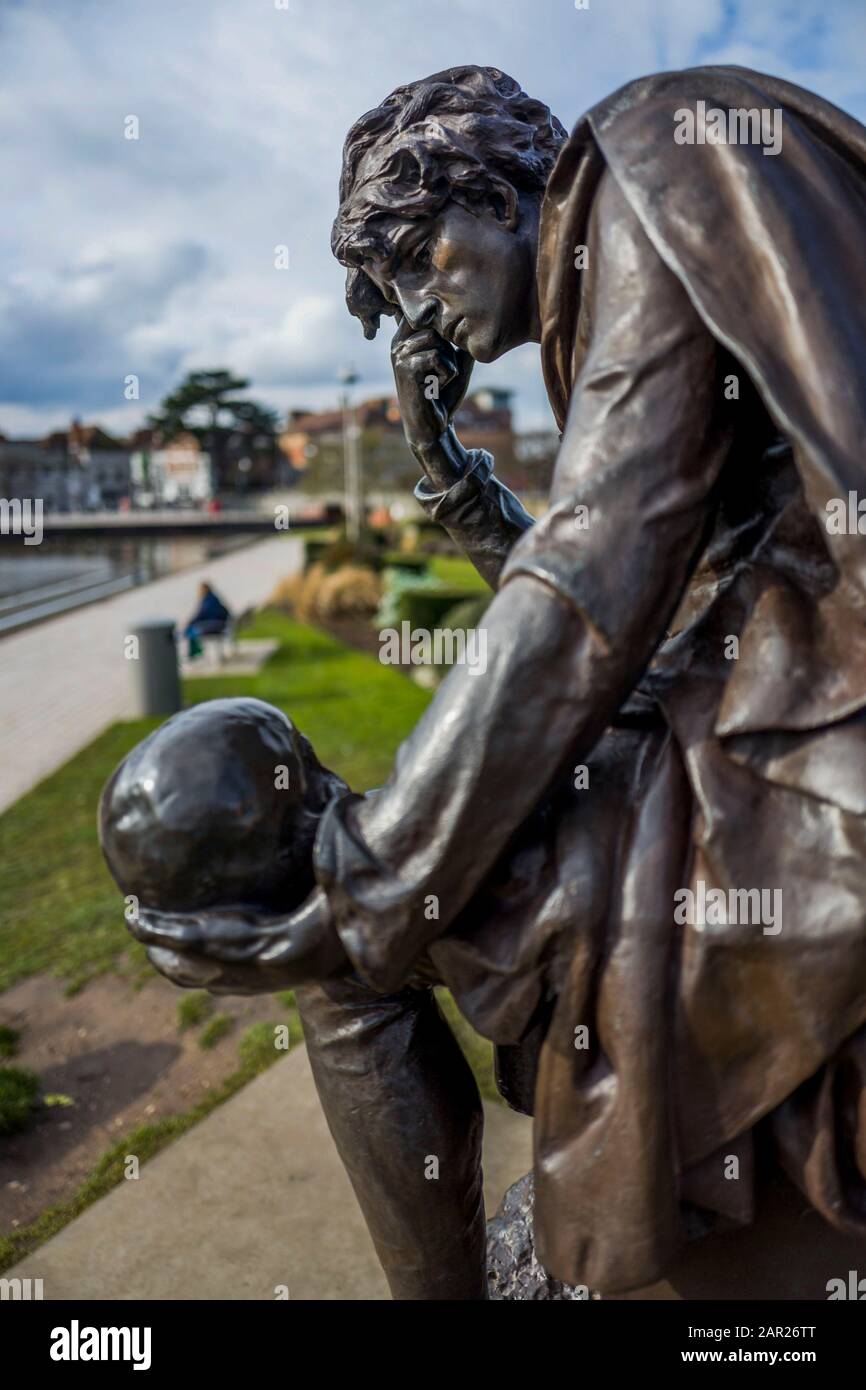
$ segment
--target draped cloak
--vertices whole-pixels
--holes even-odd
[[[647,1285],[666,1273],[684,1236],[681,1204],[687,1200],[746,1223],[754,1216],[753,1137],[762,1125],[778,1161],[830,1223],[866,1238],[866,535],[827,528],[827,503],[866,493],[866,129],[830,104],[785,82],[738,68],[701,68],[634,81],[584,115],[559,154],[542,206],[538,270],[543,375],[559,429],[564,429],[585,346],[575,248],[585,243],[595,193],[606,169],[612,173],[659,257],[681,283],[713,338],[750,381],[782,442],[719,486],[702,551],[669,631],[631,699],[587,759],[592,803],[564,795],[512,845],[508,864],[428,948],[430,958],[475,1026],[501,1046],[519,1044],[547,1009],[534,1095],[537,1245],[547,1269],[560,1278],[610,1292]],[[572,497],[514,544],[499,579],[500,589],[519,573],[543,580],[604,633],[614,598],[574,562]],[[376,967],[389,948],[387,927],[353,903],[352,856],[364,856],[335,810],[318,846],[318,874],[357,970],[376,985],[393,985]],[[782,109],[781,153],[766,155],[760,144],[676,144],[675,112],[705,107]],[[781,932],[737,921],[674,921],[674,893],[702,883],[725,892],[755,888],[781,892]],[[483,467],[459,485],[463,522],[452,500],[427,506],[472,554],[473,534],[511,505]],[[737,638],[738,659],[725,657],[729,636]],[[591,1043],[575,1045],[583,1025]]]

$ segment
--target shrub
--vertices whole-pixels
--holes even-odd
[[[308,569],[314,564],[319,562],[322,556],[334,543],[330,537],[307,537],[304,542],[304,570]]]
[[[303,622],[309,622],[315,615],[318,593],[326,574],[324,565],[317,562],[302,576],[295,600],[294,611],[296,617]]]
[[[456,632],[479,628],[492,597],[485,594],[477,594],[472,598],[467,598],[446,611],[438,624],[440,628]],[[435,668],[437,680],[442,680],[450,668],[447,664],[440,664]]]
[[[20,1034],[17,1030],[5,1025],[0,1025],[0,1057],[8,1058],[14,1055],[18,1049],[18,1043],[20,1039]]]
[[[404,621],[408,621],[413,629],[431,631],[435,628],[443,628],[448,625],[443,621],[446,614],[460,604],[477,598],[477,594],[467,590],[447,587],[440,584],[435,588],[420,585],[416,582],[404,589],[397,607],[397,626]]]
[[[493,597],[481,594],[471,598],[466,598],[447,611],[442,619],[441,626],[454,631],[474,629],[481,625],[481,621]]]
[[[0,1071],[0,1134],[10,1134],[25,1128],[36,1105],[40,1084],[39,1079],[34,1073],[22,1069],[2,1067]]]
[[[268,605],[293,615],[301,621],[310,621],[314,616],[320,586],[326,575],[326,568],[321,562],[317,562],[304,571],[293,574],[278,582],[268,600]]]
[[[429,557],[425,555],[398,551],[396,552],[386,552],[382,558],[382,562],[386,569],[393,569],[418,574],[426,573],[429,568]]]
[[[268,599],[267,606],[278,609],[284,612],[294,613],[297,599],[303,585],[304,577],[303,572],[297,572],[277,582]]]
[[[371,568],[355,565],[347,565],[328,573],[323,563],[317,563],[304,573],[291,576],[279,582],[269,598],[269,605],[291,613],[301,622],[312,622],[319,618],[327,620],[342,617],[375,612],[381,597],[381,582]]]
[[[356,565],[347,564],[322,579],[317,591],[315,605],[315,616],[326,620],[355,615],[370,615],[375,612],[380,602],[382,590],[381,581],[371,569]]]
[[[343,536],[329,545],[316,556],[316,562],[323,564],[326,570],[331,571],[338,569],[344,565],[362,563],[367,558],[365,548]]]
[[[396,626],[399,620],[400,609],[404,593],[409,589],[420,589],[441,590],[442,582],[433,574],[416,575],[407,570],[399,569],[389,569],[385,571],[383,598],[375,619],[376,625],[380,628]]]
[[[360,565],[378,570],[382,563],[381,556],[388,543],[388,538],[384,531],[365,529],[357,541],[350,539],[345,533],[337,538],[326,541],[307,542],[305,548],[305,565],[323,564],[328,571],[334,571],[346,565]]]
[[[398,570],[399,574],[421,575],[430,573],[430,555],[403,555],[402,550],[389,550],[382,558],[386,573],[390,570]]]

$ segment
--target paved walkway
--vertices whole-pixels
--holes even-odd
[[[291,1300],[388,1299],[387,1287],[316,1095],[305,1047],[300,1046],[143,1167],[138,1180],[125,1181],[4,1276],[42,1279],[45,1300],[274,1300],[276,1286],[287,1286]],[[531,1168],[531,1121],[499,1105],[486,1105],[484,1158],[486,1206],[491,1215],[509,1185]]]
[[[84,747],[111,722],[133,716],[133,665],[123,655],[123,638],[142,620],[160,616],[184,623],[195,606],[197,580],[208,577],[236,612],[266,599],[278,580],[301,566],[301,541],[280,535],[111,598],[0,639],[0,812]]]

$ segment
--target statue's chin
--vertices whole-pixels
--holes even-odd
[[[498,338],[492,341],[488,334],[477,333],[473,332],[465,336],[463,346],[477,362],[488,363],[496,360],[509,350],[509,345],[501,343]]]
[[[483,363],[493,361],[498,354],[492,346],[482,338],[471,335],[465,340],[465,350],[469,352],[475,361]]]

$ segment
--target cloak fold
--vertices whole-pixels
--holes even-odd
[[[542,208],[539,266],[543,370],[554,414],[563,430],[587,343],[574,250],[586,242],[592,201],[605,168],[610,169],[655,250],[681,283],[709,331],[756,389],[769,418],[790,446],[767,451],[760,479],[723,477],[716,527],[669,633],[640,689],[656,703],[669,734],[646,733],[652,752],[609,812],[620,824],[619,847],[606,866],[611,899],[592,948],[576,944],[541,1055],[535,1095],[536,1229],[541,1257],[557,1277],[612,1292],[651,1283],[668,1270],[682,1235],[678,1204],[688,1198],[740,1220],[752,1219],[752,1127],[765,1124],[781,1163],[827,1220],[852,1234],[866,1234],[866,536],[827,531],[827,502],[866,491],[866,129],[830,104],[783,81],[737,68],[701,68],[640,79],[596,106],[579,122],[557,160]],[[715,887],[781,889],[785,920],[778,935],[727,922],[676,928],[672,919],[673,889],[702,881]],[[675,111],[710,107],[782,109],[782,148],[774,157],[757,145],[676,145]],[[732,525],[737,498],[770,481],[751,511],[758,530]],[[594,751],[593,786],[602,785],[611,768],[610,735]],[[598,1049],[584,1054],[573,1046],[577,1020],[597,1031]],[[502,580],[520,571],[534,542],[530,534],[515,548]],[[721,655],[727,634],[738,637],[739,660]],[[738,1182],[724,1172],[731,1155],[742,1159]],[[609,813],[593,802],[596,825]]]

